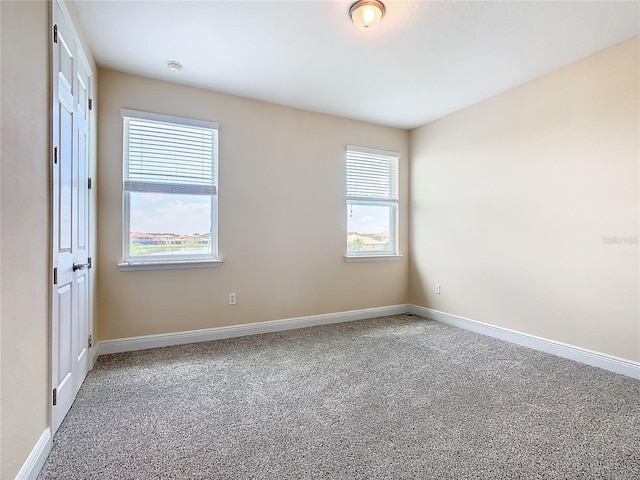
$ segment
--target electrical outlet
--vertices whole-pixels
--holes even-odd
[[[437,294],[441,294],[441,286],[440,284],[436,284],[435,289],[435,293]]]
[[[237,303],[236,294],[234,293],[230,293],[228,296],[228,301],[229,305],[234,305]]]

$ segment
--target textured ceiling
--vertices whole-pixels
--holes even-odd
[[[353,27],[347,14],[352,1],[136,1],[76,0],[75,4],[94,56],[102,67],[334,115],[403,128],[413,128],[521,84],[636,35],[640,34],[640,2],[454,1],[385,1],[387,12],[376,30],[363,32]],[[182,71],[174,74],[167,69],[167,60],[176,60],[185,65]]]

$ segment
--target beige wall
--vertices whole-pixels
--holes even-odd
[[[46,2],[17,2],[1,1],[0,5],[1,17],[1,195],[0,199],[1,233],[1,346],[1,411],[0,478],[14,478],[50,422],[50,308],[49,304],[50,226],[49,148],[51,107],[50,96],[50,5]]]
[[[465,109],[411,132],[411,302],[430,308],[636,361],[640,360],[639,267],[638,244],[604,244],[603,237],[634,237],[636,243],[639,233],[639,41],[637,37],[535,81]],[[442,285],[442,294],[434,295],[434,284]]]
[[[231,325],[405,303],[408,289],[408,187],[408,131],[377,126],[100,69],[99,160],[99,307],[101,340]],[[224,263],[218,268],[153,271],[119,271],[116,264],[122,260],[122,130],[121,107],[219,122],[219,249]],[[397,261],[346,263],[343,258],[346,245],[345,150],[347,143],[401,152],[400,250],[406,257]],[[237,293],[238,304],[234,306],[227,305],[227,293]]]
[[[1,77],[2,138],[1,153],[1,238],[2,254],[0,270],[2,274],[1,294],[2,336],[1,382],[2,386],[1,478],[14,478],[48,424],[48,390],[50,382],[49,359],[49,306],[48,302],[49,228],[48,168],[49,134],[49,76],[48,41],[49,7],[46,2],[1,2]]]

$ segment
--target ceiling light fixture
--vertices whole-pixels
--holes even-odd
[[[184,66],[180,63],[176,61],[168,61],[167,64],[168,68],[173,72],[180,72],[183,67]]]
[[[377,0],[359,0],[350,7],[349,14],[355,26],[361,30],[371,30],[375,28],[385,14],[385,7],[383,3]]]

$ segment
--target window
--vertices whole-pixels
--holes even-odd
[[[398,177],[398,153],[347,145],[347,257],[398,256],[397,239]]]
[[[124,210],[124,264],[145,264],[203,262],[217,260],[217,195],[218,127],[215,123],[128,110],[123,110],[124,128],[124,170],[123,174]]]

